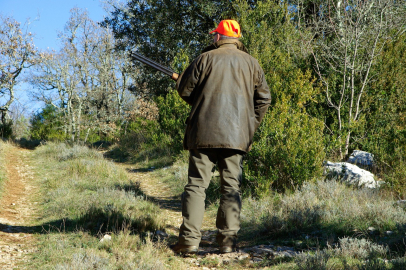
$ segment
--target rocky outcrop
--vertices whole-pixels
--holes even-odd
[[[373,174],[366,170],[362,169],[355,165],[350,163],[345,162],[341,162],[335,163],[327,161],[324,165],[324,173],[327,179],[335,179],[357,187],[377,188],[384,182],[380,181],[376,181]]]
[[[406,200],[399,200],[395,203],[406,210]]]
[[[358,150],[354,150],[352,154],[350,156],[347,161],[349,163],[354,164],[361,168],[365,169],[370,170],[374,167],[374,155],[370,153],[364,151]]]

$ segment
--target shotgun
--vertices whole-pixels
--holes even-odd
[[[179,75],[169,68],[162,65],[146,57],[135,52],[131,52],[130,55],[130,56],[133,60],[137,60],[158,70],[162,72],[167,75],[171,76],[171,80],[172,78],[176,82],[179,76]]]

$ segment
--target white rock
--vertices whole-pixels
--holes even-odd
[[[357,165],[359,167],[366,169],[371,169],[374,165],[374,155],[370,153],[363,151],[358,150],[354,150],[353,152],[348,159],[347,162],[350,163]]]
[[[374,178],[374,175],[370,172],[362,169],[355,165],[349,163],[343,162],[335,163],[327,161],[324,166],[324,173],[328,179],[332,179],[336,178],[336,179],[351,185],[358,186],[356,187],[378,188],[382,183],[382,181],[377,182]]]
[[[399,200],[395,203],[401,207],[406,208],[406,200]]]
[[[107,235],[103,235],[105,236],[100,240],[100,242],[111,241],[111,236],[106,234]]]
[[[246,259],[250,257],[249,254],[242,254],[244,255],[240,255],[238,258],[238,260],[241,260],[239,261]]]

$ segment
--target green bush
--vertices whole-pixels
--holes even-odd
[[[159,123],[153,120],[149,120],[139,117],[129,123],[127,129],[126,134],[121,135],[121,137],[118,146],[120,154],[116,155],[118,157],[114,157],[114,153],[111,153],[113,158],[120,159],[129,159],[135,162],[149,161],[151,159],[159,159],[163,157],[171,160],[174,150],[170,147],[173,141],[171,137],[163,132],[162,131]]]
[[[243,29],[244,36],[242,40],[253,56],[257,58],[264,70],[267,82],[270,88],[272,99],[272,103],[261,125],[255,134],[251,152],[247,155],[244,184],[245,191],[257,196],[264,196],[269,195],[273,188],[280,190],[297,187],[306,181],[316,178],[321,174],[322,164],[325,155],[323,147],[323,123],[317,119],[313,118],[307,113],[306,108],[309,104],[315,101],[320,94],[320,90],[310,72],[301,70],[295,62],[295,58],[289,51],[297,48],[295,40],[299,38],[289,19],[286,5],[281,5],[272,1],[259,1],[254,9],[244,1],[237,1],[235,7],[241,14],[239,20]]]
[[[30,121],[31,126],[30,131],[30,136],[32,140],[52,140],[61,141],[67,138],[66,134],[63,133],[62,126],[63,124],[61,120],[61,114],[59,113],[57,108],[51,105],[46,105],[41,111],[33,115]]]
[[[404,57],[406,50],[405,34],[395,40],[391,43],[387,44],[376,65],[373,71],[377,79],[374,80],[369,90],[371,98],[368,100],[369,110],[367,121],[367,129],[366,136],[358,143],[358,147],[375,155],[377,163],[377,169],[376,173],[385,181],[389,183],[400,196],[406,197],[406,162],[405,158],[406,148],[406,119],[405,115],[406,107],[406,97],[405,93],[406,85],[406,57]]]
[[[252,149],[248,154],[246,162],[247,167],[245,171],[245,185],[257,195],[262,196],[269,195],[273,188],[280,190],[288,188],[295,188],[301,185],[306,181],[317,178],[322,172],[322,164],[325,154],[323,147],[323,135],[322,133],[323,123],[303,113],[292,110],[287,104],[276,104],[265,117],[262,124],[256,134]]]
[[[176,90],[170,90],[166,96],[157,98],[157,105],[159,109],[159,117],[158,121],[162,132],[167,135],[170,136],[171,140],[170,146],[173,147],[174,151],[177,152],[181,151],[183,148],[183,141],[185,129],[186,125],[185,124],[186,119],[190,111],[189,105],[181,99]]]
[[[7,139],[12,137],[13,133],[13,128],[12,130],[13,125],[12,121],[5,121],[5,123],[0,123],[0,137],[4,139]]]

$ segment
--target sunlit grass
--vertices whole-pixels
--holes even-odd
[[[144,239],[137,235],[133,235],[128,231],[123,230],[115,234],[111,234],[111,240],[105,241],[100,241],[100,239],[82,231],[70,232],[51,232],[40,237],[39,249],[35,256],[31,266],[36,269],[140,269],[187,269],[179,258],[171,257],[172,253],[164,244],[157,242],[151,242],[148,238]]]
[[[334,181],[320,181],[316,183],[306,183],[301,189],[291,193],[279,194],[259,200],[247,199],[245,205],[242,217],[244,224],[248,227],[255,225],[270,235],[279,236],[292,236],[304,233],[313,233],[318,231],[340,235],[351,234],[355,232],[366,235],[368,227],[374,227],[376,231],[382,233],[389,231],[401,232],[406,231],[406,211],[396,204],[396,199],[371,189],[355,189]]]
[[[165,220],[158,206],[148,200],[139,188],[139,184],[130,181],[124,169],[107,160],[98,151],[82,146],[69,146],[63,143],[56,144],[50,143],[38,148],[34,151],[37,178],[42,190],[42,216],[37,222],[43,229],[39,239],[39,249],[32,262],[32,266],[43,269],[166,269],[170,268],[179,269],[185,268],[180,260],[173,258],[169,258],[171,252],[164,243],[152,242],[149,237],[149,233],[163,228]],[[104,242],[99,241],[106,234],[111,235],[112,239]]]
[[[43,269],[186,269],[184,260],[173,255],[165,243],[152,242],[148,232],[164,228],[165,220],[158,206],[147,200],[137,184],[128,180],[126,172],[112,162],[105,159],[97,151],[81,146],[70,147],[65,144],[49,144],[38,148],[35,152],[37,167],[37,176],[43,189],[42,215],[40,222],[46,230],[40,236],[39,250],[32,262],[34,268],[39,266]],[[247,245],[255,245],[272,242],[278,245],[293,246],[304,253],[296,258],[275,259],[269,258],[257,264],[232,265],[237,268],[254,267],[264,267],[268,269],[337,269],[401,269],[405,266],[404,253],[401,244],[405,232],[406,216],[405,210],[395,203],[395,199],[379,191],[350,188],[340,183],[319,181],[315,183],[306,183],[300,190],[283,193],[275,193],[269,197],[261,199],[246,198],[243,202],[241,241]],[[170,192],[174,195],[180,195],[187,180],[187,151],[171,166],[155,169],[151,174],[170,186]],[[207,191],[214,200],[207,203],[206,216],[214,220],[217,204],[215,201],[216,185]],[[202,266],[212,267],[218,263],[214,260],[202,259]],[[150,161],[144,161],[133,166],[144,168]],[[110,241],[99,241],[106,234],[113,236]],[[369,226],[376,229],[374,236],[368,232]],[[227,265],[218,265],[218,269],[227,269]],[[393,231],[392,236],[386,236],[385,231]]]
[[[9,144],[1,140],[0,141],[0,198],[1,198],[3,191],[4,185],[6,181],[6,169],[5,164],[6,158],[5,154],[7,150],[8,147],[10,147]]]

